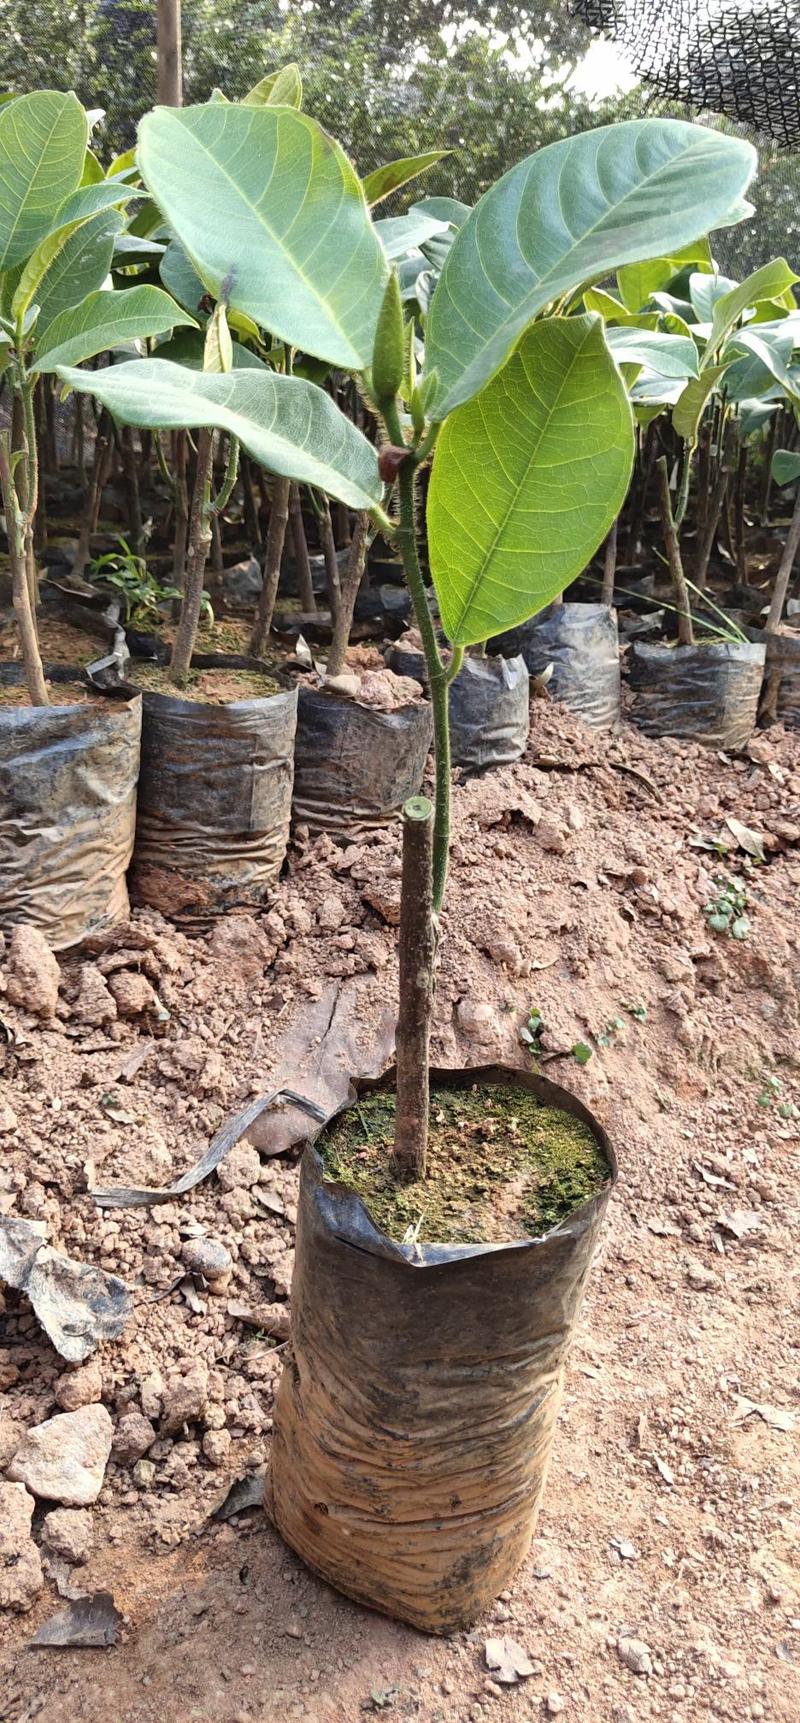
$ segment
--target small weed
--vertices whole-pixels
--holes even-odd
[[[530,1049],[533,1056],[537,1056],[541,1051],[541,1037],[545,1027],[544,1018],[538,1008],[532,1007],[529,1012],[527,1022],[519,1029],[519,1039],[522,1044]]]
[[[619,1031],[624,1028],[624,1020],[618,1016],[608,1022],[603,1030],[596,1034],[594,1038],[599,1047],[607,1047],[613,1043]]]
[[[640,1023],[646,1022],[648,1014],[648,1009],[646,1004],[628,1001],[622,1001],[622,1008],[629,1013],[630,1016]]]
[[[89,566],[88,572],[92,581],[99,586],[111,588],[119,597],[123,607],[125,622],[142,627],[157,627],[163,620],[162,607],[181,598],[179,590],[171,584],[163,585],[151,572],[145,559],[135,554],[125,538],[120,535],[117,539],[118,548],[94,559]],[[208,596],[204,593],[201,608],[201,619],[213,624],[213,612]]]
[[[781,1099],[782,1091],[782,1084],[780,1079],[772,1074],[766,1074],[760,1079],[763,1085],[761,1091],[757,1097],[757,1105],[765,1109],[770,1109],[774,1104],[779,1117],[786,1120],[797,1118],[800,1114],[800,1109],[792,1102]]]
[[[573,1046],[570,1051],[580,1066],[585,1066],[593,1056],[593,1051],[586,1042],[578,1041]]]
[[[704,913],[709,927],[715,932],[728,933],[737,940],[744,940],[750,931],[751,923],[745,912],[748,904],[748,892],[745,880],[739,875],[728,878],[722,874],[714,876],[714,883],[718,894],[704,906]]]

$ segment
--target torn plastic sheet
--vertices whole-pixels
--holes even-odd
[[[215,1135],[202,1157],[169,1188],[141,1188],[118,1186],[92,1191],[93,1200],[101,1207],[126,1207],[153,1206],[169,1202],[191,1190],[213,1172],[259,1116],[274,1105],[288,1103],[298,1108],[318,1124],[324,1124],[330,1115],[314,1102],[287,1088],[281,1088],[254,1100],[240,1112],[225,1122]]]
[[[71,1258],[47,1245],[44,1224],[7,1216],[0,1220],[0,1281],[25,1294],[45,1332],[60,1355],[69,1363],[82,1363],[102,1341],[118,1339],[133,1309],[132,1298],[126,1283],[119,1277]]]

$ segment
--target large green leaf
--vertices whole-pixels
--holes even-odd
[[[632,416],[623,382],[605,344],[601,319],[590,315],[542,321],[529,329],[509,362],[482,393],[456,411],[443,426],[435,454],[428,499],[428,528],[431,568],[445,632],[456,645],[476,643],[524,621],[550,602],[585,566],[610,527],[626,495],[635,451]]]
[[[218,298],[224,289],[230,303],[283,340],[347,369],[364,370],[371,361],[375,329],[389,267],[370,218],[360,181],[342,149],[309,117],[284,107],[207,104],[182,110],[159,108],[145,117],[140,126],[138,158],[143,177],[205,284]]]
[[[800,478],[800,455],[797,451],[775,450],[772,459],[771,469],[772,475],[779,486],[784,486]]]
[[[159,275],[164,286],[182,305],[193,312],[197,311],[207,291],[184,249],[177,240],[171,240],[159,264]]]
[[[115,182],[105,179],[101,182],[81,186],[60,205],[52,223],[52,229],[59,228],[70,223],[82,221],[104,210],[114,207],[121,207],[137,195],[136,188],[119,181]]]
[[[274,473],[313,485],[359,510],[369,510],[381,501],[382,489],[375,449],[320,388],[301,379],[251,370],[201,374],[158,358],[127,362],[90,372],[60,366],[57,374],[69,387],[92,395],[122,422],[151,429],[220,428],[235,436],[256,461]]]
[[[22,262],[51,228],[58,209],[80,185],[88,138],[88,123],[83,109],[75,96],[48,90],[20,97],[0,110],[0,270],[9,269]]]
[[[59,314],[77,304],[87,295],[99,289],[108,276],[116,237],[122,228],[122,216],[115,210],[101,212],[80,225],[70,234],[37,287],[36,293],[39,315],[35,330],[36,345],[41,346],[48,327]]]
[[[727,398],[734,401],[760,396],[778,384],[791,396],[795,395],[794,383],[789,370],[794,344],[791,330],[779,332],[762,325],[746,327],[736,332],[726,345],[722,357],[727,360],[732,354],[744,354],[743,358],[735,358],[727,373],[725,386]]]
[[[363,182],[366,199],[369,206],[374,207],[392,193],[423,173],[450,153],[446,149],[422,153],[412,157],[399,159],[379,167],[365,177]]]
[[[616,326],[607,330],[607,343],[618,364],[643,365],[661,377],[682,378],[697,377],[699,360],[697,347],[691,338],[657,331],[648,332],[633,328]]]
[[[204,367],[205,332],[195,328],[182,328],[167,341],[158,345],[156,356],[195,370],[202,371]],[[251,369],[264,372],[272,369],[257,354],[235,340],[232,345],[234,370]]]
[[[60,366],[76,365],[95,355],[127,342],[161,335],[180,325],[194,326],[194,320],[166,293],[154,286],[144,284],[119,291],[96,291],[74,308],[63,312],[50,324],[43,341],[38,346],[35,368],[41,372],[53,372]]]
[[[741,196],[757,163],[753,147],[742,140],[679,121],[650,119],[623,123],[570,137],[540,150],[510,170],[481,198],[452,245],[433,299],[426,328],[426,369],[438,372],[438,392],[431,412],[439,419],[476,393],[496,372],[527,325],[547,304],[627,263],[672,252],[708,229],[742,217]]]

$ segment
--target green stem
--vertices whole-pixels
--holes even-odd
[[[455,646],[452,650],[450,662],[446,672],[446,682],[448,686],[455,680],[462,666],[464,657],[464,648],[461,646]]]
[[[674,521],[675,529],[679,532],[684,520],[688,503],[690,486],[692,460],[695,444],[684,442],[683,458],[679,488],[677,493],[674,514]]]
[[[212,512],[218,515],[223,511],[229,500],[238,476],[240,445],[238,437],[231,436],[229,440],[227,463],[221,487],[211,505]]]

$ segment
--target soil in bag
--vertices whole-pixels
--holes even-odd
[[[239,905],[259,903],[280,872],[288,843],[298,691],[287,676],[261,662],[237,655],[201,654],[194,656],[186,691],[171,690],[163,665],[136,665],[131,673],[143,692],[142,764],[135,847],[130,879],[131,899],[177,917],[203,918]]]
[[[691,646],[668,646],[633,642],[630,649],[629,674],[633,697],[631,719],[647,736],[674,736],[724,750],[744,748],[755,727],[765,662],[765,648],[762,643],[715,641]]]
[[[360,1085],[357,1106],[336,1116],[303,1156],[292,1303],[292,1336],[277,1401],[267,1505],[285,1541],[323,1578],[358,1601],[433,1633],[452,1633],[471,1624],[510,1582],[531,1541],[551,1450],[569,1344],[615,1174],[613,1150],[589,1111],[572,1095],[537,1075],[496,1068],[431,1072],[431,1178],[398,1188],[385,1166],[393,1119],[392,1080]]]
[[[52,704],[43,708],[29,705],[22,669],[17,664],[0,667],[0,928],[26,921],[38,927],[54,950],[65,949],[128,915],[126,873],[133,848],[142,715],[140,698],[106,698],[82,679],[79,668],[49,664],[44,667]]]
[[[462,667],[449,688],[451,756],[453,765],[476,771],[511,763],[522,756],[527,745],[530,725],[529,676],[525,662],[521,655],[508,659],[498,655],[490,658],[465,657]],[[389,665],[399,674],[413,677],[427,687],[427,677],[424,653],[400,641],[388,654]]]
[[[553,665],[548,693],[594,728],[611,728],[618,722],[620,714],[620,682],[619,643],[616,612],[602,604],[566,603],[551,605],[528,622],[492,640],[489,650],[507,655],[521,654],[532,677],[539,677]]]
[[[790,730],[800,729],[800,632],[782,623],[777,631],[749,630],[751,640],[765,643],[766,663],[759,716],[764,723],[781,722]]]
[[[405,801],[419,790],[432,740],[432,717],[429,703],[422,699],[387,712],[327,689],[302,686],[299,692],[293,808],[294,823],[305,825],[313,835],[325,831],[342,840],[358,836],[396,819]]]

